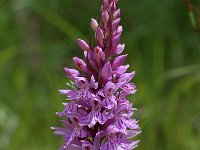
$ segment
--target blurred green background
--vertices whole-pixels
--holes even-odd
[[[68,81],[63,70],[64,66],[70,67],[74,67],[71,60],[73,56],[82,56],[82,52],[75,42],[77,38],[85,38],[94,36],[89,27],[89,22],[91,17],[98,18],[101,0],[0,0],[0,150],[57,150],[62,143],[62,139],[53,135],[50,126],[60,126],[59,119],[54,113],[63,109],[62,103],[65,102],[65,97],[60,95],[57,90],[68,87],[64,84]],[[136,76],[133,81],[137,84],[138,93],[129,98],[139,110],[135,113],[134,117],[140,120],[140,125],[143,132],[136,138],[141,140],[138,150],[200,150],[200,33],[193,32],[193,28],[190,21],[187,9],[183,1],[173,0],[121,0],[120,5],[122,12],[122,23],[124,27],[124,32],[122,40],[126,45],[125,52],[129,54],[127,63],[131,64],[130,70],[136,70]],[[200,1],[195,0],[195,6],[200,8]]]

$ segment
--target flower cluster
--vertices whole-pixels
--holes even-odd
[[[65,143],[60,150],[130,150],[135,148],[139,141],[128,140],[140,133],[140,129],[137,123],[138,121],[131,118],[132,115],[135,109],[132,105],[126,98],[127,96],[136,92],[136,86],[130,82],[136,72],[126,73],[129,65],[123,65],[126,59],[127,55],[122,53],[126,45],[120,43],[120,39],[123,29],[120,25],[120,9],[117,10],[118,0],[103,0],[102,6],[100,12],[100,19],[99,24],[95,19],[91,19],[90,25],[95,34],[96,43],[95,46],[80,39],[77,40],[80,47],[84,51],[85,61],[74,56],[73,60],[75,65],[77,66],[78,70],[66,68],[64,69],[68,77],[71,80],[70,89],[60,90],[60,93],[65,95],[70,102],[64,103],[64,111],[56,114],[64,119],[61,121],[65,128],[53,127],[56,135],[64,136]]]

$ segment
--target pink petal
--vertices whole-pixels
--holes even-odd
[[[113,61],[112,66],[113,70],[117,69],[117,68],[123,64],[126,59],[127,55],[128,54],[119,56]]]
[[[120,23],[121,19],[122,18],[117,18],[117,19],[113,21],[112,25],[112,29],[113,31],[117,30],[118,27]]]
[[[80,47],[83,51],[89,51],[90,49],[89,45],[83,40],[79,39],[78,38],[77,42]]]
[[[104,39],[104,35],[103,30],[99,27],[98,29],[97,27],[96,34],[96,40],[98,41],[102,41]]]
[[[122,33],[123,29],[122,25],[121,27],[120,25],[117,30],[117,34]]]
[[[126,66],[121,66],[117,68],[114,72],[116,74],[122,75],[122,74],[126,72],[126,71],[129,67],[129,65],[124,65]]]
[[[105,11],[102,15],[102,21],[105,23],[107,23],[109,19],[109,15],[107,11]]]
[[[74,57],[73,60],[77,67],[81,70],[87,73],[91,74],[91,72],[87,67],[86,63],[81,59],[77,57]]]
[[[100,65],[101,61],[104,61],[105,59],[105,54],[100,47],[97,46],[94,50],[95,56],[96,59],[98,64]]]
[[[110,54],[112,54],[110,55],[115,54],[118,44],[119,45],[121,34],[119,34],[115,36],[112,40],[112,48]]]
[[[108,80],[108,78],[112,76],[112,68],[110,62],[108,61],[104,66],[102,69],[101,74],[104,80]]]
[[[67,74],[68,78],[71,78],[69,79],[74,80],[75,78],[76,77],[80,75],[79,71],[78,71],[74,69],[64,68],[64,69]]]
[[[134,71],[130,73],[128,73],[122,74],[118,80],[119,84],[121,81],[123,83],[127,83],[134,77],[135,73]]]
[[[90,22],[90,25],[93,31],[96,31],[99,25],[97,21],[96,20],[92,18]]]
[[[118,11],[117,9],[113,15],[114,20],[115,19],[120,17],[121,13],[119,8]]]
[[[120,44],[117,46],[116,53],[117,55],[118,53],[118,55],[122,53],[125,47],[125,44]]]

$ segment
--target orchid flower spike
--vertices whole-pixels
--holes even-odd
[[[73,59],[74,64],[76,65],[77,69],[64,68],[66,74],[70,80],[70,89],[64,89],[60,90],[60,93],[65,95],[68,101],[69,102],[64,103],[64,110],[56,114],[64,119],[61,120],[63,127],[52,127],[55,134],[64,137],[64,143],[60,149],[61,150],[131,150],[137,147],[139,141],[129,140],[141,132],[137,120],[132,118],[132,115],[136,109],[132,107],[134,105],[126,99],[129,94],[135,94],[137,90],[135,84],[130,82],[135,75],[135,71],[128,73],[126,72],[129,66],[129,65],[123,65],[127,57],[127,54],[122,54],[126,45],[120,43],[120,41],[123,29],[120,24],[121,18],[121,11],[117,8],[119,0],[102,0],[102,6],[100,12],[100,22],[92,18],[89,24],[94,32],[94,34],[96,41],[96,45],[92,46],[87,42],[79,38],[77,42],[84,54],[85,60],[75,57]]]

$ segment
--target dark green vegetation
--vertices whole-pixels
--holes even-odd
[[[63,70],[64,66],[70,67],[74,67],[71,60],[74,55],[81,56],[82,52],[75,43],[75,39],[79,37],[83,38],[94,36],[89,27],[89,22],[91,17],[98,17],[100,4],[100,0],[1,0],[0,3],[0,150],[56,150],[62,143],[62,139],[53,135],[50,126],[59,125],[59,120],[54,112],[63,110],[62,102],[65,102],[65,97],[60,95],[57,91],[66,87],[65,83],[68,81]],[[125,52],[129,54],[127,63],[131,64],[130,70],[136,70],[136,76],[133,81],[137,84],[138,90],[137,94],[129,98],[139,110],[133,116],[140,120],[140,125],[143,132],[136,138],[141,140],[138,150],[200,150],[200,33],[194,33],[191,24],[186,7],[183,1],[167,0],[158,1],[156,0],[121,0],[120,6],[122,10],[122,23],[124,26],[124,32],[122,41],[126,44],[126,48]],[[200,1],[196,1],[198,5],[200,8]]]

